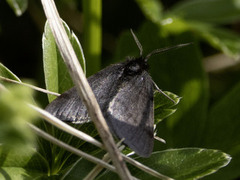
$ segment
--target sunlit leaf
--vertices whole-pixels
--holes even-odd
[[[1,63],[0,64],[0,76],[11,79],[18,81],[21,81],[19,78],[6,67]]]
[[[43,51],[43,55],[44,69],[46,88],[51,91],[55,92],[62,93],[67,90],[73,86],[73,83],[71,79],[65,64],[61,56],[56,44],[49,25],[47,21],[45,28],[42,41]],[[82,67],[85,73],[85,61],[83,53],[82,48],[75,34],[72,32],[70,30],[65,22],[63,22],[63,24],[73,47]],[[50,103],[53,99],[57,98],[56,97],[52,95],[48,95],[48,96]]]
[[[142,11],[148,19],[154,22],[158,22],[159,23],[161,21],[162,17],[162,10],[163,8],[161,3],[159,2],[161,1],[155,0],[136,0],[136,1],[141,9]]]
[[[28,0],[7,0],[7,1],[9,5],[13,10],[17,16],[21,16],[26,10],[28,6]]]
[[[240,35],[226,29],[221,28],[219,27],[215,27],[204,24],[192,24],[192,28],[193,28],[200,33],[198,34],[201,36],[207,41],[215,48],[220,50],[227,55],[237,60],[239,60],[240,56]]]
[[[173,8],[170,12],[174,14],[174,16],[188,20],[195,21],[199,21],[213,23],[231,23],[235,21],[238,21],[240,17],[240,2],[237,0],[195,0],[193,1],[181,1],[176,5]]]
[[[178,180],[182,180],[199,179],[205,176],[213,173],[221,168],[225,166],[230,162],[231,158],[229,155],[224,153],[220,151],[208,149],[192,148],[186,148],[182,149],[171,149],[163,151],[158,152],[154,152],[149,158],[136,158],[136,160],[163,174],[167,176]],[[131,166],[129,168],[132,174],[137,177],[141,179],[151,179],[153,180],[158,178],[151,176],[135,167]],[[104,180],[117,178],[116,174],[109,172],[102,175],[99,179],[104,179]]]
[[[8,148],[2,145],[0,147],[0,179],[7,179],[6,177],[10,178],[11,179],[32,179],[33,177],[37,177],[46,176],[48,171],[48,166],[47,161],[43,159],[43,158],[34,148],[30,147],[28,147],[17,149]]]
[[[0,144],[5,146],[9,146],[15,148],[20,148],[26,145],[30,145],[34,143],[35,137],[32,132],[28,126],[27,122],[32,122],[35,117],[35,112],[28,107],[26,102],[32,102],[32,89],[22,86],[14,85],[16,86],[9,86],[7,91],[3,91],[5,90],[0,91],[0,116],[1,114],[0,123]]]
[[[158,91],[155,91],[154,96],[154,113],[155,125],[163,119],[169,116],[175,112],[177,108],[176,106],[179,102],[180,101],[180,97],[170,92],[164,92],[168,97],[165,96],[165,95]]]

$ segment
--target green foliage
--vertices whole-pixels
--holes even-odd
[[[28,126],[27,122],[32,122],[36,114],[28,107],[26,103],[32,101],[32,93],[31,89],[24,87],[20,87],[16,86],[9,86],[8,89],[10,91],[4,90],[0,90],[0,112],[1,116],[0,121],[0,144],[3,146],[19,149],[23,148],[23,150],[25,146],[34,145],[35,136],[34,135]]]
[[[238,21],[240,17],[240,14],[239,1],[233,0],[210,0],[212,1],[206,0],[196,0],[192,1],[182,1],[177,4],[173,9],[171,13],[176,14],[176,16],[180,17],[187,20],[198,21],[217,24],[225,24],[230,23],[236,21]]]
[[[88,174],[95,166],[96,165],[82,158],[80,158],[72,167],[67,173],[65,173],[63,180],[71,180],[84,179]]]
[[[172,114],[176,111],[176,107],[175,106],[179,103],[181,98],[174,94],[170,92],[163,92],[168,96],[166,96],[162,93],[158,91],[155,91],[154,96],[154,112],[155,124],[157,124],[162,120],[166,118]],[[174,102],[171,101],[173,100]],[[172,99],[169,99],[170,98]]]
[[[174,23],[174,18],[181,19],[181,23],[185,24],[186,30],[194,31],[198,33],[198,36],[202,38],[209,43],[214,47],[222,51],[226,54],[235,59],[239,59],[240,41],[240,36],[234,32],[224,28],[219,25],[231,23],[238,20],[240,17],[239,13],[240,11],[238,1],[220,0],[209,1],[205,0],[196,0],[194,1],[189,1],[185,3],[180,3],[174,7],[171,12],[167,14],[166,19],[173,18],[172,23],[166,24],[165,27],[170,30],[171,29],[175,30],[173,23]]]
[[[238,1],[230,0],[215,0],[211,1],[205,0],[195,0],[193,1],[182,1],[174,6],[173,8],[166,13],[163,13],[161,7],[157,10],[154,8],[142,8],[146,5],[145,1],[137,1],[139,5],[148,19],[159,26],[159,28],[162,28],[161,33],[166,34],[177,34],[189,31],[195,32],[199,37],[204,39],[214,47],[222,51],[235,59],[239,59],[240,45],[240,36],[232,31],[227,30],[219,25],[231,23],[240,19],[240,10]],[[147,4],[156,3],[154,0],[150,0]],[[156,20],[156,16],[161,17]]]
[[[150,19],[154,22],[160,22],[162,18],[162,9],[163,9],[162,5],[159,1],[155,0],[136,0],[136,1],[140,7],[142,11],[148,19]]]
[[[6,67],[1,63],[0,64],[0,76],[11,79],[18,81],[19,81],[21,80]]]
[[[134,156],[137,160],[161,173],[177,179],[215,179],[222,180],[239,178],[240,154],[240,139],[238,131],[240,127],[239,121],[240,113],[239,100],[240,82],[216,102],[212,103],[209,91],[209,79],[203,67],[202,61],[205,54],[201,48],[201,42],[203,41],[213,48],[237,60],[240,56],[240,36],[228,27],[234,22],[239,21],[240,17],[239,0],[207,0],[181,1],[165,11],[164,6],[160,1],[152,0],[135,0],[146,19],[135,32],[143,46],[144,55],[155,49],[183,43],[194,42],[186,47],[154,56],[149,61],[151,76],[161,89],[172,92],[165,92],[175,101],[177,105],[161,93],[156,92],[154,98],[156,131],[158,136],[162,137],[166,140],[166,144],[155,142],[154,152],[150,158],[141,158]],[[34,145],[34,139],[26,124],[34,117],[22,101],[27,101],[32,94],[25,89],[10,87],[10,93],[0,91],[0,138],[7,146],[0,145],[0,179],[8,177],[20,179],[45,178],[82,179],[90,172],[95,165],[43,140],[39,140],[37,149],[33,149]],[[46,86],[48,90],[62,93],[73,85],[56,45],[49,27],[46,23],[43,38],[43,56]],[[116,51],[109,63],[115,63],[128,56],[139,56],[139,51],[130,33],[127,29],[118,39]],[[81,141],[55,128],[44,124],[42,128],[47,132],[72,145],[98,157],[102,157],[100,150]],[[85,71],[85,64],[81,46],[76,37],[64,23],[67,32],[82,66]],[[96,31],[95,25],[90,26],[86,17],[85,23],[90,35],[85,36],[84,43],[90,48],[101,42],[101,36],[95,34],[98,39],[90,39]],[[132,175],[142,179],[154,178],[129,164]],[[0,75],[18,80],[19,79],[0,63]],[[84,130],[96,137],[96,131],[92,124],[86,124],[79,129]],[[95,67],[91,68],[91,62],[88,67],[90,74],[100,67],[100,58],[101,52],[97,51],[95,55],[98,59]],[[98,179],[110,179],[117,178],[115,174],[104,170]],[[23,147],[27,147],[25,152],[17,151],[11,147],[19,144]],[[90,13],[90,6],[84,5],[84,13]],[[102,30],[98,22],[97,29],[98,33]],[[230,162],[232,156],[231,163],[226,167],[218,171]],[[101,20],[101,12],[96,18]],[[182,147],[200,147],[198,148],[181,148]],[[54,100],[49,95],[49,101]],[[91,53],[87,49],[86,54]],[[86,61],[92,61],[89,57]],[[18,3],[25,3],[19,0]],[[21,128],[16,128],[16,124]]]
[[[172,149],[159,152],[154,152],[149,159],[143,158],[135,158],[140,162],[168,176],[178,180],[183,180],[198,179],[214,172],[220,167],[226,166],[229,162],[231,158],[226,154],[215,150],[194,148],[186,148],[182,149]],[[151,177],[147,174],[139,170],[132,166],[128,167],[134,175],[138,178],[143,179],[159,179],[157,178]],[[98,179],[117,179],[116,174],[109,172],[104,174]]]
[[[23,86],[20,87],[16,85],[12,86],[8,86],[8,90],[5,89],[4,86],[1,86],[0,93],[0,133],[0,143],[2,147],[9,147],[19,149],[23,148],[23,150],[25,146],[30,146],[34,144],[35,139],[34,135],[28,126],[27,122],[32,122],[36,115],[28,106],[27,103],[32,102],[32,98],[33,92],[32,90]],[[19,78],[8,69],[4,65],[0,63],[0,76],[3,77],[8,78],[19,81]]]
[[[46,175],[47,173],[47,161],[43,159],[41,155],[36,151],[36,149],[30,147],[26,147],[23,149],[17,149],[7,148],[2,145],[0,147],[0,162],[1,167],[0,174],[0,179],[19,179],[17,180],[26,179],[32,179],[32,177],[39,178],[41,174],[41,173],[45,172]]]
[[[239,113],[240,103],[239,105],[240,98],[239,94],[240,88],[240,83],[238,83],[229,93],[213,106],[211,108],[209,113],[207,122],[205,130],[203,134],[202,140],[202,144],[206,147],[215,148],[220,149],[231,154],[233,159],[229,166],[225,169],[216,174],[215,179],[233,179],[239,176],[238,168],[240,164],[240,153],[239,142],[240,136],[238,130],[240,127],[240,120],[239,122],[240,112]]]
[[[9,5],[13,10],[17,16],[21,16],[26,10],[28,5],[28,0],[7,0],[7,1]]]
[[[62,93],[72,87],[73,85],[72,81],[59,51],[56,45],[53,35],[49,26],[48,21],[45,25],[43,37],[42,41],[43,47],[43,59],[44,67],[45,81],[47,90],[55,92]],[[71,32],[69,28],[65,22],[63,22],[63,24],[70,40],[73,47],[81,65],[85,73],[85,60],[81,45],[78,40],[76,36],[73,32]],[[50,103],[53,99],[57,98],[56,97],[52,95],[48,95],[49,101]]]
[[[198,179],[212,173],[216,171],[221,167],[226,166],[229,162],[231,158],[226,154],[216,150],[205,149],[195,148],[184,148],[182,149],[172,149],[153,153],[149,160],[142,158],[138,158],[137,160],[142,163],[166,175],[175,179],[183,180],[192,179]],[[138,171],[135,175],[144,179],[148,177],[148,175],[144,173]],[[135,169],[136,172],[136,168]]]
[[[100,0],[83,0],[82,3],[83,7],[84,19],[84,26],[83,24],[84,32],[84,43],[83,41],[85,56],[86,54],[86,59],[89,61],[86,61],[87,67],[92,67],[87,70],[87,76],[91,75],[95,73],[100,70],[101,66],[101,61],[102,41],[102,28],[101,24],[102,16],[102,1]]]

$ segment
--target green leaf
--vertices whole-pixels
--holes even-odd
[[[204,149],[196,148],[185,148],[181,149],[172,149],[159,152],[154,152],[150,158],[148,159],[141,158],[137,158],[138,161],[154,169],[163,174],[178,180],[197,179],[213,173],[219,169],[227,165],[231,160],[230,156],[222,152],[215,150]],[[148,175],[140,171],[136,176],[145,179],[149,176]]]
[[[166,36],[174,34],[174,35],[178,35],[187,31],[191,30],[192,29],[188,26],[190,25],[189,22],[185,21],[185,20],[178,17],[172,16],[167,16],[162,20],[161,25],[161,27],[163,32],[161,33],[164,34]]]
[[[49,168],[49,173],[48,175],[52,177],[60,175],[61,176],[72,176],[72,171],[74,174],[75,170],[74,169],[76,165],[75,163],[79,160],[79,156],[76,155],[54,144],[43,139],[40,139],[39,144],[38,142],[40,148],[41,147],[38,151],[49,164],[52,164]],[[52,125],[47,124],[43,123],[42,125],[41,123],[41,129],[42,129],[49,134],[53,136],[61,141],[66,143],[76,148],[80,148],[81,150],[86,152],[89,154],[95,154],[102,150],[91,144],[87,143],[86,142],[59,129]],[[79,130],[93,137],[97,136],[97,131],[93,123],[86,123],[82,124],[70,124],[70,125]]]
[[[170,13],[174,15],[175,16],[185,19],[185,20],[198,21],[213,23],[218,23],[222,24],[231,23],[240,19],[240,4],[238,0],[198,0],[190,1],[192,0],[188,1],[182,1],[174,7]]]
[[[240,56],[240,35],[226,28],[215,26],[219,23],[223,24],[226,23],[232,23],[235,19],[235,21],[240,19],[240,2],[232,0],[231,1],[227,0],[195,0],[193,1],[182,1],[177,5],[169,12],[164,14],[164,17],[161,22],[162,33],[166,36],[173,35],[171,34],[177,35],[188,31],[192,31],[200,37],[204,39],[212,46],[217,49],[221,51],[232,58],[238,60]]]
[[[58,61],[61,61],[57,59],[60,58],[59,55],[57,47],[49,25],[47,21],[44,28],[44,32],[42,40],[43,56],[44,73],[45,77],[46,89],[55,92],[59,92],[58,73]],[[55,96],[51,95],[48,95],[49,102],[50,102],[55,99]]]
[[[0,76],[11,79],[15,80],[20,82],[21,80],[13,73],[6,67],[1,63],[0,64]]]
[[[198,34],[201,36],[207,41],[214,47],[220,50],[227,55],[237,60],[239,60],[240,56],[240,35],[226,29],[221,28],[219,27],[215,27],[205,24],[192,24],[192,28],[193,28],[200,33]]]
[[[28,0],[7,0],[7,1],[9,5],[13,10],[17,16],[21,16],[26,10],[28,6]]]
[[[73,83],[71,79],[65,64],[63,60],[57,47],[48,22],[45,25],[45,27],[42,41],[43,51],[43,57],[44,67],[45,81],[47,90],[55,92],[62,93],[64,92],[73,86]],[[72,32],[70,30],[65,22],[63,22],[63,24],[73,47],[77,56],[84,71],[85,73],[85,59],[83,53],[82,48],[75,34]],[[50,103],[53,99],[57,98],[56,97],[52,95],[48,95],[49,101]]]
[[[234,179],[240,176],[239,168],[240,166],[240,135],[238,129],[240,129],[240,98],[239,94],[240,88],[240,83],[238,83],[231,91],[211,108],[205,129],[207,130],[202,134],[202,143],[205,147],[214,148],[220,149],[230,154],[233,158],[233,159],[229,166],[221,172],[214,175],[215,179],[222,179],[220,180],[229,179]]]
[[[44,176],[47,174],[48,170],[48,166],[46,162],[42,157],[41,155],[37,153],[36,149],[29,147],[22,148],[18,149],[6,148],[7,147],[1,145],[0,148],[0,179],[5,179],[9,178],[14,179],[31,179],[34,177]]]
[[[136,158],[136,160],[153,169],[167,176],[178,180],[182,180],[199,179],[205,176],[213,173],[221,168],[225,166],[230,162],[231,158],[228,154],[215,150],[195,148],[185,148],[181,149],[171,149],[163,151],[158,152],[154,152],[149,158]],[[153,177],[131,165],[129,168],[132,174],[138,178],[145,179],[159,179],[154,177]],[[99,179],[117,179],[116,174],[109,172],[102,175]]]
[[[154,22],[159,23],[162,19],[162,10],[163,8],[161,3],[159,2],[161,1],[155,0],[136,0],[137,3],[146,17],[147,18],[151,21]]]
[[[215,48],[221,51],[230,57],[236,59],[237,61],[240,57],[240,36],[234,32],[220,27],[215,27],[205,23],[189,23],[185,22],[175,19],[174,23],[169,24],[165,26],[164,25],[164,30],[169,33],[169,32],[174,33],[178,33],[183,32],[187,30],[192,30],[198,33],[198,35],[204,39]]]
[[[180,49],[178,53],[175,52],[167,54],[167,60],[165,60],[165,64],[161,66],[159,62],[158,68],[162,75],[159,79],[159,83],[166,85],[168,90],[171,90],[177,94],[182,97],[181,101],[178,106],[178,110],[171,116],[167,120],[165,124],[159,124],[158,128],[162,135],[161,136],[167,141],[167,145],[176,147],[193,146],[197,143],[201,135],[203,128],[203,124],[206,120],[206,116],[208,103],[207,78],[202,66],[201,55],[198,46],[196,44]],[[178,35],[178,40],[185,42],[186,38],[190,38],[188,42],[192,42],[191,37],[188,33],[185,33],[179,36]]]
[[[35,112],[27,106],[26,102],[31,102],[32,98],[32,89],[22,86],[15,85],[13,86],[9,86],[8,89],[10,91],[0,91],[0,112],[1,116],[0,121],[0,144],[14,148],[18,148],[25,147],[25,145],[30,145],[34,143],[35,137],[30,129],[27,124],[28,122],[32,122],[35,117]]]
[[[21,167],[1,167],[0,170],[0,179],[14,179],[23,180],[28,178],[26,177],[30,178],[25,169]]]
[[[69,170],[69,171],[66,172],[62,178],[62,180],[75,180],[84,179],[84,178],[96,165],[82,158],[80,158],[80,159],[76,161],[76,163],[72,166],[71,167]]]
[[[62,21],[64,26],[69,38],[75,52],[77,56],[81,66],[85,74],[86,74],[86,66],[85,59],[82,47],[77,37],[74,32],[70,30],[70,29],[66,23],[65,21]]]
[[[176,111],[176,109],[175,105],[177,105],[180,101],[180,97],[170,92],[163,92],[169,97],[167,97],[162,93],[158,91],[155,91],[154,96],[154,114],[155,124],[159,123],[159,122],[172,114]],[[175,103],[175,104],[171,101],[173,100]],[[172,100],[168,99],[171,98]]]

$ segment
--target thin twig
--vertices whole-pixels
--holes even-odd
[[[29,123],[28,122],[29,127],[37,134],[43,138],[51,142],[52,143],[56,144],[56,145],[65,149],[70,152],[71,152],[88,160],[96,164],[106,168],[114,172],[116,172],[116,168],[109,164],[99,159],[84,152],[65,143],[59,140],[45,132],[33,125]]]
[[[83,132],[78,130],[63,122],[57,118],[46,111],[33,105],[29,104],[29,106],[39,113],[40,113],[41,117],[48,121],[50,123],[66,132],[67,132],[83,140],[103,149],[103,144],[98,141],[94,139],[94,138]]]
[[[147,173],[159,178],[159,179],[166,180],[175,180],[158,172],[150,168],[135,160],[123,154],[124,159],[131,164]],[[86,180],[92,180],[101,172],[102,168],[100,165],[96,165],[92,171],[83,179]],[[106,153],[102,159],[102,160],[109,163],[111,159],[109,157],[108,152],[107,155]],[[119,149],[121,152],[124,148],[124,146],[121,146]]]
[[[52,31],[58,47],[71,76],[79,94],[82,100],[86,106],[91,119],[94,123],[99,134],[102,139],[107,150],[117,170],[117,172],[121,179],[127,180],[131,180],[131,175],[122,157],[115,144],[106,122],[101,112],[100,108],[94,95],[90,87],[81,67],[71,44],[69,40],[60,18],[53,0],[41,0],[42,4],[51,29]]]
[[[46,90],[46,89],[41,88],[25,83],[21,82],[7,78],[0,76],[0,78],[1,80],[13,83],[20,84],[33,89],[44,93],[51,94],[56,96],[60,96],[60,94]]]
[[[83,180],[93,180],[103,169],[103,167],[99,165],[96,165],[88,174]],[[111,160],[108,153],[107,153],[103,156],[102,161],[103,161],[107,163],[110,163],[111,161]],[[121,146],[119,149],[119,151],[122,151],[123,150],[125,146]]]
[[[175,180],[171,178],[162,174],[161,174],[158,172],[150,168],[135,160],[134,160],[131,158],[123,154],[122,155],[125,161],[129,162],[130,163],[140,169],[150,174],[163,180]]]
[[[84,179],[85,180],[92,180],[101,172],[103,168],[101,166],[97,165],[96,165],[88,174]],[[125,145],[121,145],[124,140],[123,138],[122,140],[121,140],[117,143],[117,147],[119,147],[119,151],[121,152],[125,147]],[[109,163],[111,162],[111,160],[108,153],[107,153],[103,156],[102,160]]]

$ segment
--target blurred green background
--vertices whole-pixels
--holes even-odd
[[[155,150],[171,148],[190,147],[197,147],[218,149],[231,155],[233,159],[229,165],[205,179],[240,179],[240,92],[240,68],[239,64],[240,46],[240,0],[199,0],[179,1],[169,0],[163,1],[153,0],[149,1],[145,0],[103,0],[102,7],[98,4],[94,7],[103,12],[89,18],[84,12],[83,2],[76,0],[58,0],[57,5],[60,15],[78,37],[86,57],[88,75],[92,74],[112,63],[123,61],[126,56],[138,56],[139,52],[130,34],[129,28],[133,29],[143,46],[144,55],[155,49],[189,42],[194,43],[186,47],[155,56],[149,60],[151,76],[161,89],[170,91],[181,96],[182,100],[176,113],[158,125],[158,135],[167,141],[166,145],[155,142]],[[17,17],[6,1],[0,0],[0,61],[20,78],[31,78],[39,87],[45,87],[42,58],[42,36],[46,19],[39,1],[27,1],[26,10],[21,16]],[[37,99],[43,107],[47,104],[47,96],[38,92]],[[98,23],[96,27],[88,27],[88,22],[95,18]],[[96,45],[101,50],[94,54],[90,49]],[[97,36],[91,41],[86,38],[90,33]]]

